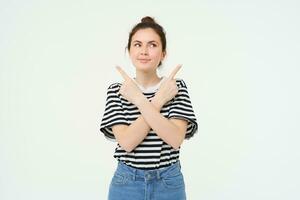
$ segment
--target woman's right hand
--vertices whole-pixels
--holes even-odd
[[[176,79],[174,79],[174,77],[181,67],[183,65],[177,65],[175,68],[168,77],[164,79],[158,90],[152,100],[152,102],[154,102],[158,103],[161,107],[166,103],[175,97],[178,92],[178,88],[176,83]]]

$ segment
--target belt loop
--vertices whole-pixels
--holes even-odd
[[[157,170],[157,179],[160,179],[160,172],[161,171]]]

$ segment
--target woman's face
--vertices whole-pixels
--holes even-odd
[[[145,29],[141,29],[136,32],[132,37],[131,44],[129,52],[130,57],[133,64],[137,69],[138,70],[147,71],[151,71],[156,70],[159,63],[163,60],[165,56],[165,52],[162,51],[162,46],[160,38],[158,34],[151,28],[147,28]]]

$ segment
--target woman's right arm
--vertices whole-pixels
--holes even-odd
[[[127,152],[131,152],[133,150],[142,142],[149,132],[150,131],[150,127],[141,114],[136,120],[129,125],[125,125],[121,124],[112,126],[112,130],[115,137],[120,146]],[[153,102],[152,103],[156,108],[159,112],[161,108],[157,103]]]

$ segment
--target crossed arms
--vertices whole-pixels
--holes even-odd
[[[188,122],[186,120],[176,119],[169,119],[163,116],[160,112],[161,108],[179,92],[174,77],[180,68],[182,66],[178,65],[167,78],[163,82],[150,103],[146,97],[145,97],[132,79],[118,66],[117,69],[123,78],[124,80],[119,92],[129,101],[137,106],[141,114],[136,120],[129,125],[125,125],[121,124],[112,126],[112,129],[117,141],[126,152],[130,152],[144,140],[151,128],[152,128],[159,137],[173,148],[178,149],[182,143],[185,137]]]

